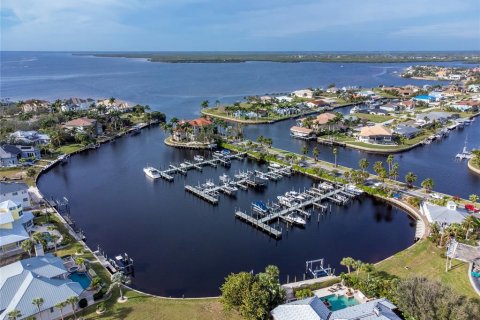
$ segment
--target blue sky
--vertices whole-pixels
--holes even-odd
[[[233,50],[270,51],[298,51],[303,50],[318,51],[421,50],[480,50],[480,0],[396,0],[295,0],[97,0],[2,0],[0,12],[1,22],[1,50],[125,51],[228,51]]]

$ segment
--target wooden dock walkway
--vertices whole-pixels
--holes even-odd
[[[200,190],[192,186],[188,185],[186,185],[185,188],[185,190],[195,195],[200,198],[209,202],[215,205],[218,204],[218,197],[213,196],[207,192]]]
[[[271,211],[270,213],[260,218],[256,218],[253,216],[239,210],[235,210],[235,216],[239,218],[243,221],[247,222],[274,237],[278,239],[281,235],[281,231],[270,226],[269,224],[277,220],[281,219],[288,223],[292,223],[286,216],[292,213],[297,213],[309,218],[311,217],[311,213],[305,210],[306,207],[312,206],[315,208],[320,208],[324,212],[329,206],[320,203],[323,200],[332,200],[340,205],[345,203],[345,201],[340,200],[335,197],[345,191],[345,186],[341,185],[336,185],[334,190],[324,191],[314,188],[307,189],[302,195],[307,198],[296,204],[289,207],[282,207],[281,205],[274,203],[270,205]]]
[[[160,174],[162,178],[168,181],[173,181],[173,174],[179,173],[185,175],[187,174],[189,170],[195,169],[201,171],[202,171],[204,166],[211,165],[209,166],[216,167],[220,163],[226,166],[228,165],[231,159],[243,159],[246,154],[245,152],[240,153],[225,155],[221,157],[215,155],[212,159],[196,162],[185,161],[180,165],[176,165],[170,164],[168,169],[164,170],[156,169]]]
[[[263,231],[276,238],[280,238],[282,235],[282,231],[274,228],[269,225],[264,223],[257,219],[245,213],[240,211],[236,211],[235,214],[236,217],[251,224],[256,227],[257,227]]]

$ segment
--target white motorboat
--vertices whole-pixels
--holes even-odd
[[[350,184],[346,185],[346,190],[351,193],[358,195],[363,194],[364,192],[363,190],[357,187],[353,184]]]
[[[280,204],[287,207],[291,207],[292,205],[292,201],[288,198],[284,196],[277,196],[277,199]]]
[[[215,186],[215,185],[211,180],[207,180],[206,183],[205,182],[202,186],[205,188],[214,188]]]
[[[281,168],[282,166],[280,164],[273,162],[271,162],[270,165],[270,167],[277,169]]]
[[[153,179],[156,179],[161,177],[160,172],[156,169],[152,167],[145,167],[143,170],[146,176]]]
[[[284,219],[291,223],[296,224],[303,226],[307,223],[306,222],[303,218],[297,216],[292,213],[291,214],[284,216]]]
[[[228,183],[229,181],[229,176],[224,173],[225,174],[222,174],[219,178],[219,180],[225,183]]]
[[[194,157],[194,161],[199,162],[200,162],[204,161],[204,157],[203,157],[200,155],[195,155]]]

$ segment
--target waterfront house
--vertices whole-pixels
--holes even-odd
[[[385,116],[388,115],[389,111],[387,111],[383,109],[381,107],[377,108],[368,110],[368,113],[374,115],[381,115]]]
[[[379,109],[383,110],[387,112],[396,112],[400,110],[400,105],[397,103],[390,102],[380,106]]]
[[[48,110],[50,106],[48,101],[33,99],[29,100],[27,100],[20,104],[20,107],[24,113],[37,112],[44,111]]]
[[[308,128],[297,126],[292,126],[290,129],[291,135],[296,138],[305,139],[309,139],[313,137],[313,130]]]
[[[1,146],[1,148],[8,153],[9,153],[17,158],[17,164],[23,162],[33,162],[37,160],[41,159],[41,155],[40,151],[37,147],[33,146],[15,145],[5,144]]]
[[[444,123],[448,121],[452,116],[450,113],[444,112],[428,112],[430,113],[426,113],[418,114],[416,116],[416,123],[422,126],[428,124],[432,124],[430,123],[437,122]]]
[[[458,208],[457,204],[452,201],[448,201],[446,206],[441,206],[427,202],[423,202],[420,207],[420,210],[424,216],[425,215],[430,223],[436,223],[439,227],[444,228],[454,223],[461,224],[468,215],[469,215],[466,209]]]
[[[408,139],[411,139],[418,135],[421,131],[421,130],[412,126],[401,124],[400,124],[395,128],[393,129],[393,133],[404,137]]]
[[[400,320],[401,318],[395,314],[397,307],[385,298],[376,299],[341,309],[332,311],[326,306],[319,297],[312,297],[280,305],[270,312],[274,320],[356,320],[360,319],[393,320]]]
[[[311,99],[313,96],[313,91],[309,89],[304,89],[300,90],[297,90],[292,92],[292,95],[301,98],[306,98]]]
[[[444,92],[440,91],[432,91],[428,93],[429,98],[430,97],[433,97],[435,100],[436,101],[444,100],[446,97]]]
[[[374,92],[370,90],[362,90],[364,91],[359,91],[357,94],[358,96],[363,97],[371,97],[375,96],[375,92]]]
[[[31,144],[35,145],[40,144],[47,144],[50,142],[50,138],[48,134],[43,134],[38,132],[34,130],[26,131],[19,130],[14,132],[9,135],[9,139],[11,143],[27,144]]]
[[[91,99],[89,99],[71,98],[64,101],[61,106],[61,109],[63,112],[72,111],[88,110],[91,105],[95,105],[95,100]]]
[[[358,135],[358,140],[361,142],[375,144],[393,144],[392,134],[392,130],[381,125],[376,125],[374,126],[370,126],[362,127]]]
[[[410,111],[414,110],[415,106],[415,101],[411,99],[409,100],[405,100],[400,102],[399,105],[405,109],[405,110]]]
[[[458,111],[465,112],[478,112],[480,103],[477,101],[471,100],[467,100],[469,101],[461,101],[450,105],[450,107]]]
[[[71,297],[77,297],[81,299],[85,290],[80,283],[72,280],[68,278],[69,273],[63,263],[63,260],[50,254],[29,258],[9,264],[0,268],[0,320],[9,319],[7,315],[10,311],[15,309],[20,311],[22,319],[33,317],[37,319],[60,319],[73,313],[72,306],[69,304],[62,309],[63,316],[55,305],[65,301]],[[36,298],[42,298],[44,302],[40,307],[40,313],[37,307],[31,302]]]
[[[94,136],[99,135],[103,132],[101,123],[100,123],[95,119],[91,119],[84,117],[80,118],[74,119],[63,124],[63,126],[65,129],[77,132],[90,134]]]
[[[334,121],[337,117],[337,115],[333,113],[325,112],[327,113],[322,113],[316,116],[312,121],[312,126],[314,130],[321,131],[327,130],[332,131],[338,130],[342,125],[339,123],[334,123]],[[306,119],[307,118],[303,118],[299,120],[302,124]]]
[[[22,205],[9,200],[7,200],[0,203],[0,257],[3,257],[17,254],[22,252],[21,245],[20,247],[22,241],[29,239],[29,233],[33,225],[33,214],[28,211],[24,211]]]
[[[274,98],[279,102],[292,102],[293,100],[293,98],[288,96],[278,96]]]
[[[2,145],[0,145],[0,167],[13,167],[18,165],[18,159],[16,154],[10,152],[5,149],[4,149]]]
[[[117,99],[102,99],[97,101],[97,106],[99,105],[103,105],[107,110],[107,112],[116,111],[125,112],[131,110],[132,110],[132,106],[130,106],[127,102]]]
[[[178,123],[173,131],[172,139],[178,142],[182,142],[186,141],[188,142],[193,141],[197,141],[199,137],[200,133],[213,124],[212,120],[202,117],[196,119],[190,120],[183,120]]]
[[[23,208],[27,208],[31,207],[31,200],[30,195],[28,191],[29,187],[23,182],[8,182],[0,181],[0,203],[7,200],[11,200],[17,204],[21,204]]]

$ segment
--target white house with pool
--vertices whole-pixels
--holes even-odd
[[[300,300],[281,305],[272,310],[271,314],[274,320],[355,320],[359,319],[392,320],[402,320],[395,312],[396,306],[388,300],[384,298],[376,299],[363,303],[350,306],[333,311],[327,307],[320,297],[315,296],[313,297]]]
[[[62,319],[61,311],[54,306],[57,304],[63,302],[72,297],[78,297],[80,301],[85,298],[87,305],[91,298],[91,294],[86,289],[88,285],[78,277],[74,276],[76,271],[71,272],[65,267],[64,262],[61,258],[56,257],[52,254],[45,254],[47,255],[29,258],[9,264],[0,268],[0,320],[9,319],[8,314],[11,310],[16,310],[20,311],[21,315],[20,319],[31,317],[44,320],[51,319]],[[74,313],[71,305],[67,305],[62,311],[64,316]],[[35,298],[43,298],[43,303],[40,307],[40,311],[32,302]]]

